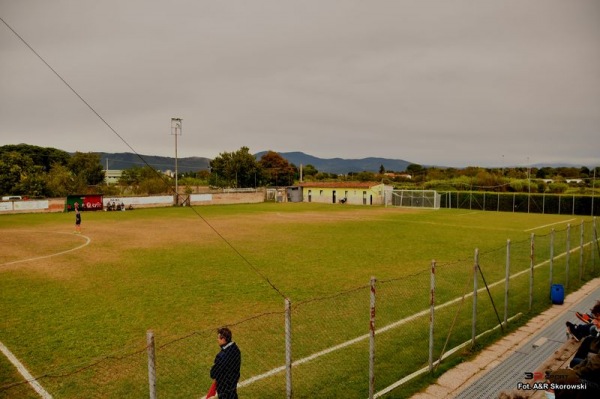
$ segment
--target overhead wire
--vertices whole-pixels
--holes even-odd
[[[94,114],[147,166],[153,170],[169,188],[171,192],[177,194],[171,185],[167,182],[166,178],[156,171],[150,165],[102,116],[43,58],[23,37],[0,16],[0,20],[30,51],[34,53],[36,57],[44,63],[71,91],[77,98],[85,104],[90,111]],[[193,207],[190,206],[189,208],[234,252],[248,266],[275,291],[283,298],[286,298],[283,292],[270,281],[270,279],[255,266],[228,240],[205,218]]]

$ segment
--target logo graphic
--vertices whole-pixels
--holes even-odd
[[[546,379],[546,374],[542,372],[525,372],[524,375],[525,375],[525,379],[529,380],[533,379],[535,381],[543,380]]]

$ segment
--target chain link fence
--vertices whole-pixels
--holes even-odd
[[[289,299],[281,302],[281,311],[261,314],[229,324],[234,340],[242,351],[242,364],[238,390],[241,398],[296,398],[319,397],[376,398],[401,387],[409,381],[438,367],[448,356],[476,344],[480,336],[494,331],[501,332],[516,318],[528,319],[552,303],[551,290],[554,284],[561,284],[567,292],[575,290],[586,281],[600,275],[600,249],[595,219],[516,242],[508,241],[494,249],[483,251],[476,249],[459,260],[448,262],[434,260],[417,273],[379,280],[374,277],[364,285],[322,297],[296,302]],[[179,398],[204,398],[211,384],[210,372],[217,350],[217,327],[174,337],[150,331],[134,346],[92,361],[23,380],[18,374],[3,376],[0,387],[0,398],[116,398],[120,397]]]
[[[450,192],[440,193],[440,207],[446,208],[511,212],[574,215],[587,215],[596,216],[600,214],[600,199],[587,195],[546,194],[532,193],[507,193],[464,191],[452,191]]]

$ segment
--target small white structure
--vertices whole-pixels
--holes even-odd
[[[393,187],[381,183],[373,182],[305,182],[298,185],[302,188],[303,202],[333,203],[343,203],[358,205],[383,205],[390,202]]]
[[[105,170],[105,175],[104,180],[107,185],[112,185],[117,184],[122,174],[122,170]]]

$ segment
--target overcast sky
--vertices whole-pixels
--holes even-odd
[[[306,0],[187,0],[0,0],[0,16],[116,131],[117,135],[67,87],[5,24],[0,22],[0,145],[24,143],[69,151],[134,152],[145,155],[175,156],[175,140],[171,133],[171,117],[183,118],[183,134],[178,139],[178,157],[213,157],[246,146],[254,153],[269,149],[280,152],[300,151],[322,158],[353,158],[380,157],[401,159],[420,164],[454,166],[505,166],[557,162],[600,167],[600,0],[392,0],[388,1]]]

